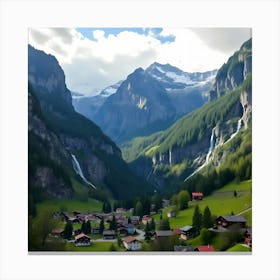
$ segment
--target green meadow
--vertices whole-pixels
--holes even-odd
[[[172,228],[182,227],[183,226],[192,224],[192,219],[194,210],[196,205],[198,205],[202,213],[207,205],[210,209],[211,213],[215,216],[226,215],[230,215],[232,214],[237,215],[244,210],[249,209],[252,205],[252,180],[248,180],[237,184],[239,183],[231,183],[216,191],[212,195],[205,197],[201,201],[189,202],[189,207],[186,209],[179,212],[175,218],[169,218],[170,226]],[[251,214],[251,210],[249,210],[243,214],[242,214],[247,220],[249,226],[251,226],[252,221]],[[163,209],[163,215],[167,215],[167,213],[173,206]],[[158,213],[152,217],[158,222],[160,217]],[[233,193],[235,189],[237,193],[236,198]]]

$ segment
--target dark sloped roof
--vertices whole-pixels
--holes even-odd
[[[194,251],[194,248],[191,246],[184,246],[180,245],[178,246],[174,246],[174,251],[179,252],[185,252]]]
[[[159,237],[167,237],[173,235],[173,232],[170,230],[158,230],[160,231],[156,231],[156,235]]]
[[[246,222],[246,219],[244,217],[240,216],[236,216],[232,215],[233,216],[222,216],[226,221],[231,222]]]
[[[104,230],[103,233],[103,235],[115,235],[115,231],[113,230]]]

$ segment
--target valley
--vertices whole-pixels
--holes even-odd
[[[207,251],[252,251],[252,241],[252,38],[240,46],[219,69],[200,72],[186,72],[168,63],[154,62],[145,68],[139,67],[117,82],[91,94],[85,95],[68,89],[65,74],[56,57],[28,45],[28,245],[29,251],[46,251],[139,252],[165,251],[198,253]]]

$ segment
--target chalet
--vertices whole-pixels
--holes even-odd
[[[69,213],[63,212],[60,213],[61,217],[62,220],[67,222],[70,218],[71,217],[67,214]]]
[[[64,235],[64,229],[58,228],[57,229],[53,229],[51,232],[51,235],[55,237],[63,237]]]
[[[132,224],[127,224],[126,228],[129,235],[130,234],[135,234],[136,230],[135,226]]]
[[[195,250],[195,251],[204,252],[214,252],[215,250],[216,249],[212,246],[208,245],[206,246],[198,246]]]
[[[132,224],[137,225],[140,223],[140,216],[131,216],[130,219]]]
[[[141,247],[141,242],[135,238],[131,236],[129,236],[123,239],[123,244],[126,249],[130,251],[132,251],[141,250],[142,246]]]
[[[76,224],[80,223],[80,219],[79,219],[75,217],[72,217],[67,220],[73,224]]]
[[[173,232],[170,230],[158,230],[160,231],[155,231],[154,236],[155,239],[159,239],[162,240],[167,238],[173,235]]]
[[[192,201],[195,201],[202,200],[203,196],[203,193],[201,192],[192,192]]]
[[[86,235],[82,233],[80,234],[75,236],[75,246],[90,246],[91,244],[91,242],[90,237],[89,237]]]
[[[92,232],[94,234],[99,234],[100,232],[100,228],[96,226],[97,227],[93,227]]]
[[[167,216],[168,218],[175,217],[176,217],[176,211],[174,210],[170,210],[169,212],[168,210]]]
[[[170,206],[170,200],[164,199],[162,199],[162,208],[166,208]]]
[[[233,216],[220,216],[216,219],[216,223],[218,227],[227,228],[234,226],[237,226],[241,228],[245,228],[246,226],[246,219],[244,217],[240,216],[236,216],[232,215]]]
[[[127,223],[128,222],[128,218],[125,216],[118,216],[120,217],[116,217],[117,223],[120,224]]]
[[[194,235],[194,228],[191,226],[187,225],[185,226],[181,228],[180,227],[181,233],[180,238],[184,240],[186,240],[191,239]]]
[[[142,222],[145,226],[147,223],[150,223],[152,219],[149,215],[144,215],[142,218]]]
[[[174,251],[177,252],[187,252],[194,251],[194,248],[193,247],[188,245],[188,246],[179,245],[175,245],[174,247]]]
[[[104,230],[103,233],[103,239],[115,239],[116,235],[114,230]]]
[[[116,213],[125,213],[126,211],[126,209],[122,208],[117,208],[116,211]]]
[[[247,228],[244,234],[245,242],[246,245],[250,247],[252,247],[252,228]]]
[[[128,234],[128,232],[126,228],[124,227],[119,227],[121,228],[117,228],[119,229],[117,230],[119,235],[122,236],[124,236]]]
[[[81,229],[75,229],[74,231],[74,235],[78,235],[82,233]]]
[[[180,236],[182,232],[183,231],[179,228],[174,228],[173,231],[173,233],[179,235]]]
[[[76,210],[74,211],[73,212],[74,216],[80,215],[81,213],[82,212]]]

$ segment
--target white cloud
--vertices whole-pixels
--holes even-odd
[[[186,71],[205,71],[220,67],[227,59],[230,54],[229,47],[238,44],[238,48],[243,42],[238,42],[244,39],[244,32],[240,31],[241,36],[239,37],[236,29],[233,37],[226,33],[227,29],[219,33],[215,33],[214,29],[209,30],[205,33],[202,29],[198,30],[184,29],[163,29],[160,35],[165,37],[172,35],[175,39],[174,41],[162,43],[160,40],[152,31],[145,35],[130,31],[124,31],[116,35],[112,34],[105,36],[104,30],[93,30],[93,36],[94,40],[90,40],[78,32],[74,29],[62,28],[48,28],[44,29],[30,29],[29,36],[29,43],[36,48],[43,50],[56,56],[65,73],[67,86],[72,90],[85,93],[89,93],[96,89],[105,87],[123,79],[138,67],[146,68],[152,63],[156,61],[160,63],[169,63]],[[226,36],[233,38],[226,44],[226,40],[220,40]],[[213,41],[218,40],[221,44],[221,46]],[[215,40],[210,40],[212,35]]]

